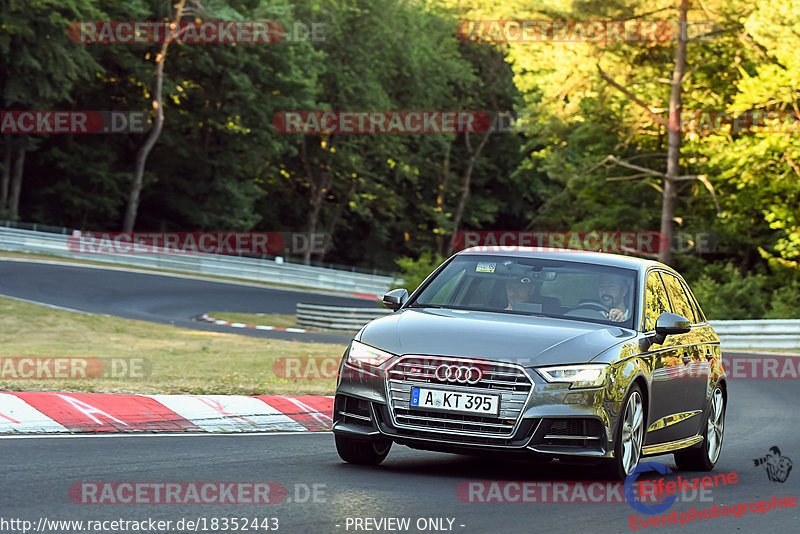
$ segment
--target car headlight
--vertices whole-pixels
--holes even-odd
[[[571,382],[570,389],[600,387],[605,383],[609,370],[610,366],[605,364],[589,364],[585,365],[574,365],[537,368],[537,371],[549,382]]]
[[[356,341],[352,341],[346,362],[359,367],[371,366],[378,367],[396,355]]]

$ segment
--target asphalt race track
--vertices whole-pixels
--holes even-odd
[[[297,302],[313,304],[372,308],[376,306],[372,300],[318,293],[277,289],[244,284],[200,280],[169,275],[56,264],[15,261],[0,261],[0,294],[96,314],[105,314],[202,330],[234,333],[258,337],[346,344],[352,336],[332,334],[298,333],[231,328],[192,320],[197,316],[210,311],[222,311],[248,313],[294,314]]]
[[[396,445],[382,466],[371,468],[342,464],[338,458],[330,432],[284,435],[145,435],[1,438],[3,491],[0,495],[0,516],[37,522],[41,518],[65,520],[140,520],[149,518],[165,520],[234,517],[278,518],[281,533],[332,533],[355,532],[353,518],[411,518],[410,532],[419,532],[414,523],[421,518],[453,518],[452,531],[467,533],[511,533],[570,532],[613,533],[630,532],[629,516],[637,513],[626,503],[472,503],[460,501],[455,492],[460,482],[482,480],[539,481],[592,480],[591,472],[584,467],[502,462],[463,456],[416,451]],[[800,412],[793,406],[797,399],[797,386],[792,380],[757,381],[745,380],[731,383],[727,428],[721,458],[714,473],[737,473],[738,482],[674,504],[671,509],[680,512],[768,500],[774,495],[800,496],[800,473],[792,472],[784,483],[770,482],[763,468],[754,466],[753,459],[762,456],[775,444],[787,458],[800,458]],[[278,482],[287,488],[287,500],[278,504],[79,504],[70,499],[69,490],[74,483],[87,482]],[[792,508],[690,522],[683,526],[649,527],[646,532],[796,532],[800,508]],[[652,458],[675,468],[671,455]],[[666,477],[701,477],[700,473],[680,472]],[[382,529],[371,532],[396,532],[401,530]],[[315,483],[317,487],[316,503],[312,495]],[[640,478],[655,479],[652,472]]]

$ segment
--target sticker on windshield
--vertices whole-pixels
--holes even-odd
[[[476,267],[476,272],[483,272],[494,273],[495,271],[496,263],[478,263]]]

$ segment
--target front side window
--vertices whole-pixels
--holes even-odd
[[[636,298],[636,270],[601,266],[573,261],[465,254],[455,257],[416,297],[409,307],[438,307],[545,316],[612,324],[633,329]]]
[[[647,277],[646,286],[646,299],[644,323],[644,331],[655,331],[657,317],[662,313],[671,311],[670,304],[668,299],[666,290],[659,274],[657,271],[651,271]]]

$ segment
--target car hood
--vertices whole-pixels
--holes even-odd
[[[411,354],[489,359],[515,363],[525,366],[555,365],[587,362],[603,351],[634,336],[634,331],[617,327],[572,320],[478,311],[426,308],[404,309],[369,323],[357,337],[361,342],[398,355]]]

